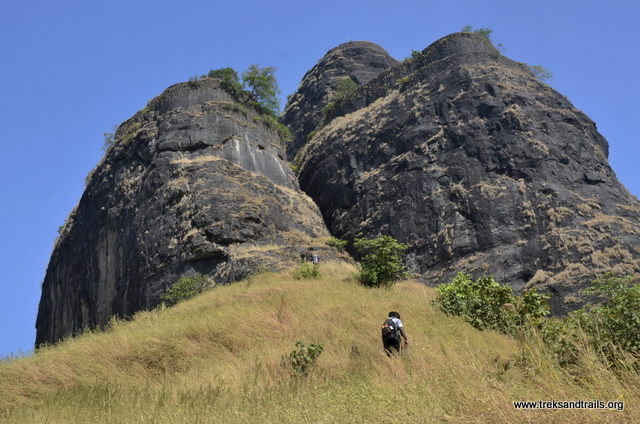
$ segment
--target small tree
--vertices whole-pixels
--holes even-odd
[[[552,73],[541,65],[527,65],[530,71],[533,75],[533,76],[537,78],[541,81],[545,82],[551,79],[552,79],[553,75]]]
[[[276,115],[279,109],[278,98],[279,91],[276,79],[274,75],[276,68],[272,67],[259,68],[258,65],[251,65],[242,75],[242,82],[251,100],[261,107],[266,111]]]
[[[361,269],[359,279],[362,284],[369,287],[390,286],[404,276],[403,254],[407,247],[405,244],[400,243],[392,237],[388,236],[381,236],[375,239],[355,238],[353,245],[357,252],[363,255],[360,263]]]
[[[107,132],[103,134],[103,138],[104,140],[102,149],[105,153],[111,146],[115,141],[115,134],[112,132]]]

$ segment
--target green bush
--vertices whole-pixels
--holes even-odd
[[[589,287],[582,292],[587,295],[596,297],[598,304],[589,304],[572,314],[572,318],[576,319],[579,324],[589,337],[592,345],[611,360],[615,357],[615,351],[609,347],[616,345],[635,356],[640,357],[640,282],[634,281],[631,276],[619,277],[611,273],[607,273],[593,281]]]
[[[491,37],[493,30],[490,28],[479,28],[474,30],[471,25],[465,25],[460,32],[465,33],[474,33],[484,38],[488,41],[493,44]],[[497,43],[499,44],[494,45],[499,52],[494,55],[492,54],[495,60],[500,56],[500,52],[504,54],[505,49],[502,43]]]
[[[343,100],[343,99],[356,90],[358,86],[350,77],[346,77],[346,78],[341,79],[337,86],[336,91],[332,101],[339,102]]]
[[[336,109],[338,104],[343,101],[346,97],[355,91],[359,87],[350,77],[346,77],[340,80],[336,88],[336,91],[331,101],[324,106],[323,111],[323,115],[325,118],[329,115]]]
[[[298,280],[309,279],[316,279],[320,277],[319,264],[315,264],[310,262],[305,262],[298,267],[293,273],[293,277]]]
[[[273,115],[268,111],[257,118],[258,121],[262,121],[275,130],[282,139],[286,142],[291,142],[293,138],[291,132],[287,126],[281,122]]]
[[[559,319],[557,318],[552,318],[543,321],[540,329],[540,333],[542,341],[555,361],[564,367],[578,363],[580,341],[578,337],[578,327],[575,320],[570,318]]]
[[[364,285],[370,287],[390,286],[398,280],[404,277],[403,254],[407,247],[392,237],[388,236],[381,236],[375,239],[355,238],[353,245],[355,249],[362,257],[360,261],[361,270],[359,276],[360,282]]]
[[[412,50],[410,56],[405,58],[403,61],[405,63],[410,63],[414,61],[418,60],[424,56],[422,52],[417,50]]]
[[[553,75],[552,73],[541,65],[527,65],[528,68],[532,75],[538,79],[544,82],[544,81],[548,81],[552,79]]]
[[[194,89],[198,88],[200,79],[201,79],[201,76],[196,75],[192,75],[194,76],[189,77],[188,82],[188,86],[193,89]]]
[[[323,350],[323,345],[311,343],[308,347],[301,341],[296,341],[295,346],[296,349],[289,354],[285,359],[291,367],[295,375],[303,377],[306,377],[311,369],[316,363],[317,359]]]
[[[548,296],[538,293],[534,290],[527,291],[520,297],[513,294],[512,288],[508,285],[502,285],[495,281],[493,276],[483,276],[473,281],[470,274],[460,272],[450,283],[439,286],[436,290],[436,298],[434,302],[437,307],[446,313],[459,316],[476,328],[481,329],[490,328],[510,334],[514,334],[519,328],[534,323],[538,324],[541,317],[549,313]]]
[[[410,81],[409,75],[404,77],[400,78],[396,80],[396,85],[404,86],[406,84]]]
[[[347,245],[348,245],[348,241],[340,239],[335,237],[331,237],[326,243],[328,245],[336,248],[341,251],[344,251]]]
[[[191,274],[186,274],[181,277],[174,283],[166,294],[162,296],[162,300],[167,306],[171,306],[200,294],[212,286],[207,276],[196,273]]]
[[[318,130],[316,129],[308,133],[306,137],[307,142],[308,142],[314,137]]]
[[[226,91],[235,96],[235,97],[239,97],[243,91],[243,87],[239,80],[238,74],[232,67],[226,67],[208,71],[207,77],[212,78],[217,78],[221,80],[220,86]]]

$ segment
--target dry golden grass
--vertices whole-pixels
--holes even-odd
[[[356,269],[345,263],[322,264],[320,280],[294,281],[290,273],[258,275],[232,286],[220,286],[196,298],[169,309],[139,313],[132,322],[115,322],[109,332],[88,334],[42,350],[31,357],[13,360],[0,365],[0,421],[8,423],[441,423],[638,422],[638,376],[630,375],[625,383],[597,363],[587,363],[579,378],[571,377],[537,350],[530,351],[531,371],[515,367],[501,374],[495,364],[517,357],[520,351],[517,341],[492,331],[479,332],[460,320],[448,317],[430,307],[435,291],[414,281],[401,282],[391,289],[365,289],[349,279]],[[513,400],[552,400],[600,399],[605,401],[624,399],[626,411],[522,411],[513,409]],[[379,326],[389,310],[401,311],[411,344],[401,357],[389,360],[380,349]],[[308,378],[294,377],[281,361],[298,340],[323,344],[325,349]]]

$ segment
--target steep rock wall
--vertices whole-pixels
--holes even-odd
[[[333,97],[338,84],[342,79],[349,77],[358,85],[364,84],[382,72],[398,63],[382,48],[374,43],[363,41],[352,41],[340,45],[331,50],[311,69],[304,76],[299,87],[289,100],[284,112],[282,120],[292,130],[293,140],[287,147],[288,159],[293,160],[296,153],[306,143],[308,134],[314,130],[323,116],[322,109]]]
[[[284,160],[285,144],[263,116],[241,104],[220,88],[217,80],[205,79],[194,83],[178,84],[169,88],[118,129],[115,142],[89,179],[87,187],[77,207],[70,215],[55,246],[43,285],[37,321],[37,344],[51,343],[89,328],[102,327],[114,316],[129,316],[139,310],[155,306],[169,286],[186,271],[204,273],[217,283],[229,283],[259,269],[278,269],[298,261],[301,253],[312,247],[325,259],[337,256],[323,244],[329,235],[318,210],[310,198],[300,191],[296,179]]]
[[[634,272],[640,271],[640,204],[618,181],[608,163],[608,143],[598,132],[594,123],[561,95],[532,76],[527,67],[502,56],[488,41],[474,34],[453,34],[434,43],[422,52],[422,56],[385,71],[354,92],[326,118],[321,129],[301,151],[300,186],[318,203],[330,231],[338,237],[352,238],[360,231],[369,236],[388,234],[409,245],[407,266],[429,283],[448,282],[456,272],[489,273],[520,291],[526,287],[539,287],[554,293],[553,310],[561,312],[581,304],[579,290],[599,271]]]

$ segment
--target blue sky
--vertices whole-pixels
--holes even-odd
[[[640,33],[636,27],[640,17],[640,2],[634,1],[455,1],[326,1],[322,2],[284,1],[96,1],[40,1],[6,2],[0,15],[0,140],[4,162],[0,169],[0,355],[30,351],[35,337],[35,322],[40,289],[57,230],[83,193],[85,177],[101,157],[102,135],[140,109],[170,85],[215,68],[230,66],[241,72],[252,64],[276,67],[283,99],[295,90],[302,77],[329,49],[349,40],[368,40],[383,46],[394,58],[401,59],[467,24],[492,28],[494,41],[504,43],[506,55],[516,60],[543,65],[555,74],[550,84],[593,119],[610,144],[610,162],[618,177],[635,196],[640,195],[637,161],[640,156],[638,102],[640,95]]]

